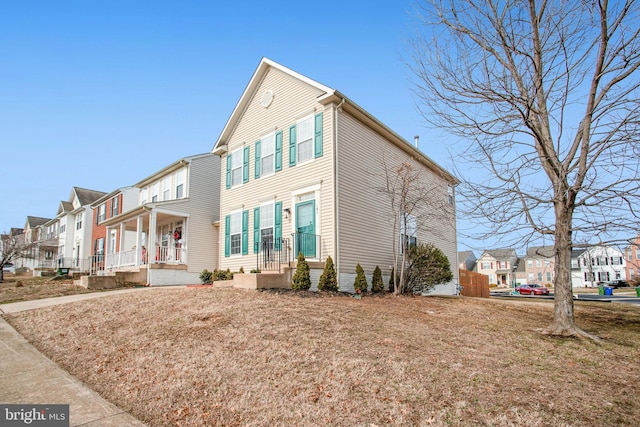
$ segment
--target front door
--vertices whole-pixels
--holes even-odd
[[[297,204],[296,207],[296,256],[301,251],[306,258],[316,258],[316,238],[315,215],[315,200],[309,200]]]

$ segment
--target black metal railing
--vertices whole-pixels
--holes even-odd
[[[288,264],[290,247],[288,239],[280,239],[268,238],[262,241],[255,242],[256,262],[256,270],[261,271],[279,271],[282,264]]]
[[[306,258],[320,258],[320,235],[313,234],[300,232],[292,233],[292,237],[294,245],[292,253],[294,261],[296,259],[301,251]]]

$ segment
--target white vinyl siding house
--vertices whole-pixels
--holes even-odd
[[[356,264],[361,263],[369,277],[377,264],[388,279],[393,261],[392,250],[393,242],[400,246],[403,234],[409,243],[434,243],[449,257],[455,277],[457,260],[453,190],[458,181],[414,147],[338,92],[264,58],[255,72],[213,149],[226,167],[220,175],[225,184],[220,193],[221,231],[220,268],[235,271],[253,269],[260,257],[255,255],[265,249],[288,249],[290,262],[301,251],[312,264],[312,289],[317,283],[326,256],[334,258],[342,290],[352,290]],[[416,211],[407,230],[389,228],[390,203],[377,189],[381,184],[381,158],[386,158],[390,168],[404,162],[426,170],[424,183],[436,189],[440,217],[421,222],[431,212],[429,207]],[[441,288],[443,293],[456,293],[455,284]]]

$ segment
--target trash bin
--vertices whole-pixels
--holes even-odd
[[[69,268],[58,268],[57,271],[57,275],[60,276],[64,275],[68,275],[69,271]]]
[[[605,287],[604,290],[604,295],[613,295],[613,288],[611,287]]]
[[[635,288],[637,297],[640,297],[640,287],[637,287]]]
[[[605,290],[603,285],[599,285],[598,288],[598,295],[605,295]]]

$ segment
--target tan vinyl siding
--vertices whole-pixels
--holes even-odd
[[[295,201],[291,193],[306,187],[319,186],[319,199],[316,204],[319,218],[316,233],[321,235],[321,245],[320,254],[323,261],[328,254],[334,256],[333,201],[333,148],[332,107],[325,108],[316,101],[320,91],[278,70],[271,68],[257,89],[237,125],[229,137],[227,153],[231,153],[246,145],[250,147],[248,182],[230,189],[226,188],[226,154],[222,156],[221,178],[222,182],[219,255],[221,268],[236,271],[241,267],[247,272],[256,266],[256,256],[253,252],[254,242],[253,233],[254,209],[267,202],[282,202],[283,211],[288,208],[292,213],[289,219],[282,217],[282,237],[290,239],[295,227],[293,215]],[[289,128],[301,119],[323,111],[323,156],[306,163],[289,166]],[[256,179],[255,174],[255,142],[262,137],[274,131],[283,131],[282,152],[282,170]],[[225,257],[225,216],[236,210],[249,211],[248,255]],[[261,104],[262,96],[267,89],[273,90],[273,103],[266,109]]]
[[[220,204],[219,205],[220,184],[218,180],[220,176],[220,158],[212,154],[198,157],[192,159],[189,166],[185,184],[188,188],[188,198],[163,202],[155,204],[158,208],[184,212],[190,215],[186,220],[186,230],[187,254],[187,271],[193,273],[199,273],[206,268],[210,270],[218,267],[219,234],[213,223],[219,220]]]
[[[454,210],[448,203],[447,182],[442,178],[420,164],[407,153],[391,143],[346,113],[340,113],[338,134],[339,184],[339,269],[344,278],[348,274],[355,273],[355,265],[359,262],[367,274],[371,274],[377,264],[385,276],[389,276],[390,268],[393,264],[393,240],[399,241],[399,229],[393,232],[393,217],[388,196],[380,190],[386,186],[383,158],[389,170],[394,171],[403,161],[408,161],[413,167],[422,169],[421,182],[433,189],[436,199],[429,205],[422,207],[431,215],[417,214],[418,222],[423,223],[424,227],[418,227],[417,237],[418,243],[432,242],[443,251],[448,258],[457,282],[457,249]],[[345,289],[352,285],[352,283],[341,283],[341,287]],[[441,214],[434,215],[438,210]]]

